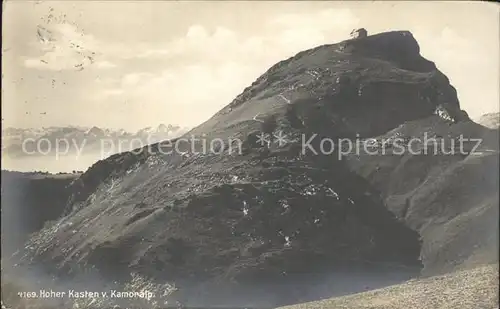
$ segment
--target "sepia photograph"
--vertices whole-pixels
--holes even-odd
[[[500,5],[485,1],[323,1],[7,0],[2,2],[1,172],[1,309],[276,309],[499,309],[499,152],[500,94]]]

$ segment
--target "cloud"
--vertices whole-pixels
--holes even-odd
[[[498,103],[499,97],[498,90],[494,91],[485,91],[485,89],[498,89],[498,75],[493,73],[490,69],[492,65],[492,56],[493,52],[487,48],[482,44],[477,44],[477,41],[466,38],[460,33],[448,27],[444,27],[439,31],[431,32],[422,28],[416,29],[413,32],[421,47],[421,52],[424,57],[432,60],[441,71],[449,77],[451,83],[457,90],[461,107],[467,111],[471,117],[477,117],[491,110],[498,110]]]
[[[138,56],[135,57],[140,58],[148,58],[163,57],[169,55],[170,51],[167,49],[163,49],[159,48],[157,49],[152,49],[146,50],[136,55]]]
[[[239,62],[252,61],[257,62],[269,57],[272,53],[269,49],[274,49],[273,43],[274,37],[267,35],[259,35],[247,36],[221,25],[210,28],[197,24],[193,24],[183,34],[163,43],[160,47],[153,51],[146,52],[143,56],[155,57],[157,58],[162,57],[173,62],[180,60],[185,63],[202,62],[207,62],[217,63],[221,65],[228,61],[234,61]]]
[[[122,89],[141,97],[156,97],[164,99],[168,99],[172,102],[180,104],[189,104],[197,102],[201,104],[210,102],[223,93],[229,93],[232,95],[222,100],[227,101],[222,103],[227,104],[235,96],[247,85],[248,81],[253,79],[257,73],[255,69],[250,65],[239,62],[229,61],[222,65],[217,65],[197,63],[173,68],[168,68],[158,74],[138,73],[127,74],[122,80]]]
[[[76,26],[65,23],[50,25],[45,27],[37,26],[38,41],[32,45],[35,45],[43,55],[37,57],[25,59],[24,64],[27,68],[58,71],[65,70],[78,70],[93,63],[96,54],[93,50],[98,47],[98,43],[93,36],[81,32]]]
[[[44,70],[60,71],[63,70],[78,70],[92,64],[91,56],[84,56],[75,54],[68,50],[59,46],[55,46],[53,50],[44,54],[44,55],[40,57],[32,58],[25,59],[24,63],[25,67],[30,68]]]
[[[264,35],[245,36],[226,27],[220,26],[210,29],[198,24],[191,25],[182,37],[178,37],[168,42],[160,49],[144,53],[143,56],[150,56],[181,57],[206,61],[224,62],[228,60],[240,62],[247,61],[260,61],[267,59],[275,61],[284,56],[308,48],[345,38],[350,31],[359,25],[360,19],[353,14],[350,9],[328,9],[324,10],[317,10],[307,14],[285,13],[263,22],[263,26],[271,31],[263,31]]]
[[[94,94],[90,97],[94,102],[98,102],[103,103],[108,100],[112,98],[115,98],[124,97],[126,94],[123,88],[107,88],[103,89],[97,90],[93,92]]]
[[[106,69],[113,68],[117,67],[117,65],[111,62],[104,60],[102,61],[100,61],[96,62],[96,66],[97,68]]]
[[[282,14],[268,21],[266,26],[274,30],[263,36],[245,37],[229,28],[220,26],[210,29],[198,24],[194,24],[187,29],[184,35],[164,42],[146,42],[130,45],[121,42],[101,41],[91,34],[82,32],[77,26],[68,23],[52,24],[37,28],[42,34],[37,46],[42,54],[38,57],[31,57],[24,60],[25,67],[43,70],[78,70],[81,66],[86,67],[92,64],[96,69],[108,69],[116,67],[112,60],[170,59],[180,57],[185,59],[222,62],[229,60],[239,61],[251,58],[255,61],[271,58],[268,56],[278,53],[280,58],[286,54],[334,40],[334,33],[345,35],[348,29],[356,26],[360,20],[347,9],[329,9],[305,14]]]
[[[123,89],[108,89],[110,90],[106,90],[102,93],[106,96],[118,96],[123,94],[124,93]]]
[[[329,9],[312,12],[308,14],[290,13],[280,15],[270,20],[269,23],[278,33],[278,44],[282,46],[288,46],[289,50],[297,51],[332,42],[338,41],[346,37],[346,35],[350,30],[359,26],[360,19],[353,14],[351,10],[347,9]]]
[[[246,35],[226,26],[219,25],[211,28],[198,24],[191,25],[182,34],[164,41],[144,42],[128,45],[123,42],[103,41],[88,33],[81,32],[75,25],[64,25],[47,27],[49,39],[37,43],[42,56],[26,59],[25,66],[33,68],[55,70],[74,70],[76,65],[82,61],[82,51],[93,52],[93,63],[85,63],[86,67],[99,69],[99,79],[92,82],[94,103],[118,107],[125,101],[130,103],[127,107],[145,117],[157,117],[174,109],[179,120],[193,125],[209,116],[230,102],[270,66],[286,57],[292,56],[298,51],[336,40],[335,35],[344,37],[359,21],[348,9],[315,11],[307,14],[282,14],[272,19],[263,21],[262,26],[266,30],[251,36]]]
[[[195,63],[188,65],[168,68],[156,74],[137,72],[126,74],[117,87],[109,84],[109,88],[100,90],[100,95],[95,97],[96,100],[101,100],[103,104],[119,104],[124,101],[131,102],[131,108],[136,108],[141,115],[148,114],[152,117],[160,117],[160,115],[174,117],[171,121],[180,121],[190,125],[194,125],[205,119],[222,107],[232,101],[236,95],[240,93],[260,72],[248,64],[229,61],[222,65],[215,65],[203,63]],[[175,117],[171,112],[175,109]]]
[[[148,80],[154,75],[150,73],[142,72],[138,72],[136,73],[130,73],[125,75],[122,79],[121,83],[123,88],[127,88],[137,86],[144,83]]]
[[[176,114],[185,115],[183,121],[201,121],[229,103],[271,65],[278,61],[299,51],[332,41],[332,33],[345,37],[359,21],[349,10],[326,10],[305,14],[283,14],[269,21],[263,25],[274,29],[263,35],[245,36],[229,28],[221,26],[210,28],[197,24],[191,25],[182,35],[167,41],[141,47],[142,52],[129,60],[142,61],[146,58],[154,59],[160,72],[141,71],[124,74],[118,86],[112,85],[103,93],[109,93],[105,97],[110,98],[112,94],[119,93],[121,97],[142,106],[144,111],[150,110],[160,114],[175,108]],[[159,61],[162,57],[167,60],[163,62]],[[197,116],[190,119],[193,113]]]
[[[357,26],[360,20],[359,18],[354,15],[350,9],[327,9],[325,10],[319,10],[308,14],[300,13],[287,13],[279,15],[271,20],[270,24],[274,26],[286,28],[298,28],[296,29],[313,28],[320,32],[329,31],[335,28],[341,28],[348,29]]]
[[[34,69],[59,71],[68,70],[78,70],[91,66],[98,69],[106,69],[115,68],[116,64],[107,59],[123,59],[128,60],[136,58],[146,58],[164,54],[163,50],[149,44],[140,44],[128,45],[120,42],[102,41],[90,34],[79,30],[77,26],[67,23],[59,23],[42,26],[37,27],[38,40],[31,44],[41,55],[37,57],[26,57],[24,60],[25,67]]]

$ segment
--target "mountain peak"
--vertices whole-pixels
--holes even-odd
[[[105,135],[105,131],[102,129],[96,126],[93,126],[85,132],[88,135],[99,136],[103,136]]]
[[[416,39],[410,31],[403,30],[401,31],[393,31],[380,33],[358,38],[351,39],[341,42],[342,51],[350,53],[357,56],[364,56],[376,58],[397,63],[401,68],[419,72],[429,72],[437,69],[433,63],[420,56],[420,47]]]
[[[161,124],[157,127],[157,131],[160,132],[164,132],[168,131],[168,127],[164,124],[163,123]]]
[[[335,44],[323,45],[300,52],[294,56],[275,64],[211,119],[191,132],[200,133],[241,121],[242,117],[250,121],[257,121],[254,116],[263,117],[270,114],[292,113],[316,127],[324,122],[329,123],[338,118],[335,122],[339,131],[353,136],[358,133],[362,136],[382,133],[409,121],[433,115],[437,108],[446,112],[450,121],[455,122],[469,119],[461,110],[455,88],[449,84],[449,80],[433,63],[420,55],[420,46],[410,31],[391,31],[345,40]],[[313,117],[309,105],[324,111]]]

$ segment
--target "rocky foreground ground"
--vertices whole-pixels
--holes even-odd
[[[426,309],[430,308],[451,309],[494,309],[499,307],[498,302],[499,296],[498,283],[499,277],[497,264],[452,273],[420,280],[413,280],[406,283],[368,292],[342,297],[319,301],[284,307],[281,309],[345,309],[349,308],[364,309]]]

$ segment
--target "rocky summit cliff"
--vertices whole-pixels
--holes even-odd
[[[179,139],[152,145],[139,151],[118,154],[96,163],[67,188],[72,192],[63,217],[34,235],[19,255],[20,265],[43,265],[48,272],[71,282],[92,273],[106,282],[126,284],[138,276],[156,284],[175,283],[178,290],[169,297],[190,306],[277,306],[362,290],[368,285],[367,273],[379,275],[377,282],[407,279],[421,270],[425,276],[497,261],[498,221],[498,132],[473,123],[460,107],[455,89],[433,63],[420,56],[418,43],[409,31],[393,31],[321,46],[302,52],[271,67],[233,101],[208,120]],[[342,292],[329,287],[311,292],[317,282],[327,283],[328,273],[345,283]],[[436,153],[423,151],[433,146],[422,140],[428,137],[442,142]],[[353,283],[352,274],[364,274],[363,284]],[[470,139],[482,140],[478,148]],[[468,139],[461,149],[456,142]],[[355,144],[363,149],[346,149]]]

